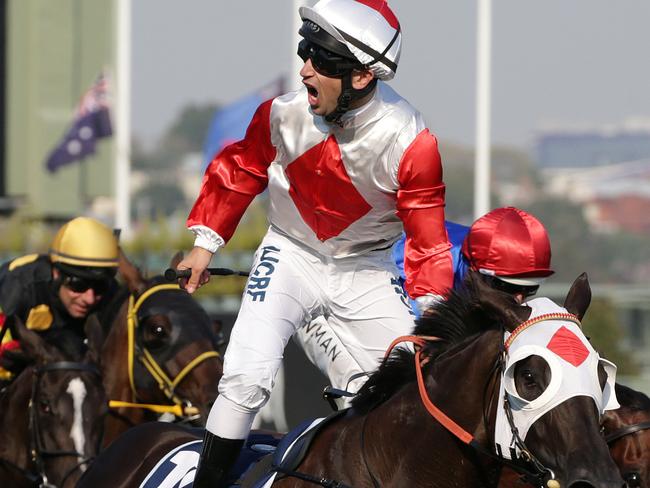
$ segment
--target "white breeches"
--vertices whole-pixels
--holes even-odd
[[[247,411],[251,422],[256,412],[267,402],[288,341],[299,330],[297,339],[313,362],[328,376],[333,386],[356,391],[366,379],[362,378],[347,386],[348,377],[356,373],[375,369],[393,338],[411,333],[413,326],[413,316],[407,298],[397,278],[398,274],[389,249],[376,251],[360,256],[337,259],[319,255],[270,229],[257,251],[251,273],[243,294],[241,308],[233,328],[224,360],[224,373],[219,385],[219,393],[224,399],[215,403],[210,414],[207,427],[212,433],[228,438],[244,438],[251,424],[241,418]],[[320,322],[311,322],[321,316]]]

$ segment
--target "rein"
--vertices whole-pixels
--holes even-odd
[[[154,293],[164,290],[180,290],[180,286],[176,284],[159,284],[148,289],[136,300],[134,295],[130,295],[127,316],[128,354],[127,358],[129,383],[131,387],[133,402],[114,400],[109,401],[109,408],[134,408],[145,409],[159,414],[170,413],[178,417],[190,418],[199,415],[199,410],[188,401],[181,398],[174,392],[176,388],[191,371],[204,361],[211,358],[220,356],[217,351],[207,351],[197,356],[184,367],[173,379],[169,377],[148,350],[135,342],[135,331],[139,324],[138,313],[145,301]],[[141,403],[137,402],[137,393],[134,376],[134,364],[136,357],[157,383],[158,387],[173,405]]]
[[[636,433],[641,431],[650,429],[650,422],[644,422],[640,423],[628,425],[604,437],[608,445],[628,435]]]
[[[30,448],[31,460],[36,464],[37,470],[37,475],[40,479],[39,487],[45,488],[54,487],[54,485],[50,484],[45,473],[45,458],[73,456],[82,460],[70,469],[63,479],[61,486],[64,486],[66,481],[72,473],[81,466],[92,461],[93,457],[85,457],[83,454],[76,451],[67,451],[59,450],[51,451],[44,449],[41,434],[41,428],[36,414],[34,405],[37,400],[39,391],[40,380],[44,374],[52,372],[65,371],[79,371],[91,373],[101,378],[101,373],[95,366],[85,363],[66,361],[51,363],[34,369],[34,380],[32,384],[32,392],[28,407],[30,442]],[[26,470],[15,466],[26,474],[31,474]],[[31,479],[34,476],[27,476]]]

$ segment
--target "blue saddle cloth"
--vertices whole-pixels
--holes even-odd
[[[158,488],[162,486],[170,488],[191,488],[202,448],[203,441],[199,439],[178,446],[161,459],[141,484],[139,488]],[[268,434],[251,433],[242,449],[241,453],[230,474],[231,478],[234,482],[241,478],[248,469],[264,456],[275,451],[281,439]]]
[[[288,471],[295,470],[304,457],[312,441],[318,434],[320,430],[336,419],[347,414],[347,409],[333,413],[325,419],[315,419],[306,420],[281,438],[269,434],[252,432],[249,436],[234,466],[229,474],[229,480],[233,487],[239,486],[238,481],[245,478],[248,471],[252,469],[259,460],[268,454],[273,453],[272,467],[268,473],[261,472],[260,477],[254,484],[254,488],[263,488],[275,474],[273,467],[281,467]],[[198,439],[176,447],[159,461],[140,486],[140,488],[191,488],[200,456],[203,441]],[[203,431],[197,429],[197,437],[203,437]]]
[[[308,431],[311,431],[310,427],[319,423],[323,419],[315,420],[311,419],[305,421],[281,438],[274,451],[272,465],[277,466],[283,465],[286,461],[285,457],[298,462],[304,453],[302,449],[302,444],[299,439]],[[276,474],[273,470],[265,474],[254,484],[254,488],[263,488],[268,481]],[[287,452],[291,447],[291,452]],[[244,471],[243,476],[246,476]]]

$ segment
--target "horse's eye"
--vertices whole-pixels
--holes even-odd
[[[149,348],[155,348],[164,346],[167,343],[170,333],[169,327],[157,321],[155,322],[150,322],[145,325],[144,330],[143,338],[145,345]]]
[[[522,373],[522,377],[525,382],[527,386],[531,386],[535,384],[535,377],[532,371],[528,370],[524,370]]]
[[[39,405],[41,412],[48,414],[52,413],[50,402],[46,400],[39,400]]]

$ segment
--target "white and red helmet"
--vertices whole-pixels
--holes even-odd
[[[541,222],[532,215],[516,207],[506,207],[493,210],[474,222],[463,243],[462,252],[473,270],[485,275],[496,277],[507,283],[520,286],[537,286],[547,277],[555,273],[551,268],[551,247],[547,232]]]
[[[394,77],[401,53],[401,32],[399,22],[385,0],[320,0],[312,7],[300,7],[299,12],[302,20],[315,23],[338,41],[345,45],[361,64],[372,72],[376,78],[383,80],[389,80]]]

